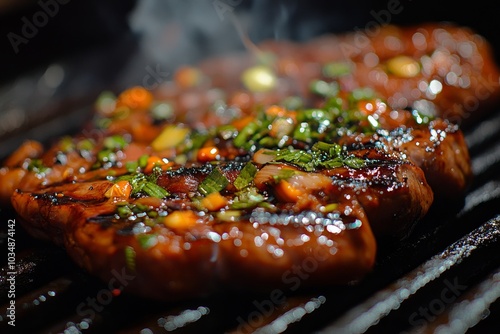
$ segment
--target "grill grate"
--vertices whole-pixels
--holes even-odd
[[[16,330],[23,333],[103,333],[163,333],[170,331],[177,333],[196,333],[200,332],[221,333],[254,332],[263,333],[297,333],[316,332],[320,333],[409,332],[414,333],[445,329],[461,334],[471,327],[471,331],[483,332],[497,324],[494,316],[500,314],[500,211],[500,178],[496,172],[500,163],[500,136],[496,131],[500,124],[500,113],[495,113],[488,119],[466,131],[466,139],[470,146],[476,179],[464,200],[453,207],[436,205],[410,236],[402,242],[388,242],[381,245],[375,270],[358,285],[304,290],[291,286],[279,296],[224,292],[212,297],[173,303],[165,303],[143,300],[126,294],[114,296],[107,286],[78,269],[61,249],[29,237],[18,224],[16,228]],[[6,316],[8,304],[7,259],[2,257],[0,273],[0,333],[11,329]],[[2,223],[0,242],[2,249],[7,249],[7,231]],[[3,211],[3,220],[16,218],[14,213]],[[127,278],[122,276],[124,285]]]

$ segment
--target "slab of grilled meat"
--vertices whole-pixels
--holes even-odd
[[[164,171],[158,166],[150,175],[137,171],[111,177],[105,172],[95,180],[56,185],[33,192],[17,191],[13,196],[13,205],[23,219],[25,228],[35,236],[51,240],[65,247],[74,260],[89,271],[105,280],[111,278],[113,270],[120,271],[124,268],[135,278],[127,288],[140,295],[163,299],[174,299],[209,293],[221,286],[245,286],[249,288],[283,287],[288,273],[304,267],[311,273],[303,286],[345,283],[361,279],[373,266],[376,254],[376,245],[371,226],[379,233],[395,233],[386,229],[405,230],[424,215],[432,202],[432,193],[420,169],[409,163],[375,150],[364,149],[351,155],[367,161],[360,167],[321,168],[308,172],[296,164],[277,162],[275,155],[264,153],[273,159],[263,163],[252,160],[246,162],[194,163],[187,166],[172,165]]]
[[[11,173],[22,175],[12,198],[12,204],[23,219],[25,228],[33,235],[63,245],[78,263],[105,280],[115,271],[125,267],[137,279],[128,289],[138,294],[162,299],[177,298],[208,293],[221,286],[234,284],[249,287],[276,287],[286,283],[286,272],[314,262],[315,269],[303,285],[345,283],[361,279],[373,267],[376,255],[375,237],[404,236],[427,212],[435,197],[423,170],[409,156],[401,147],[413,140],[410,135],[400,139],[393,133],[419,131],[432,135],[431,121],[421,119],[407,111],[400,111],[415,127],[390,127],[383,118],[389,113],[364,111],[359,106],[371,103],[383,109],[383,101],[376,99],[355,99],[351,94],[325,102],[324,107],[295,110],[273,105],[242,119],[204,129],[197,129],[173,122],[155,122],[151,109],[137,109],[126,117],[98,117],[96,123],[107,122],[107,127],[86,135],[62,138],[44,153],[35,142],[28,142],[7,160],[12,167],[4,168],[4,178]],[[467,157],[467,150],[464,145],[459,153]],[[123,94],[142,92],[138,87]],[[206,277],[203,285],[197,277]]]
[[[107,91],[96,101],[96,118],[78,134],[58,139],[46,149],[39,143],[29,140],[5,160],[0,172],[0,200],[11,204],[23,219],[23,226],[36,237],[50,240],[65,247],[76,262],[104,280],[111,279],[112,272],[126,270],[134,279],[127,288],[136,294],[159,299],[177,299],[208,294],[222,286],[272,289],[292,282],[290,274],[302,269],[309,271],[303,286],[345,283],[362,279],[373,267],[376,257],[376,239],[407,236],[436,200],[455,200],[463,195],[472,179],[468,149],[455,119],[440,118],[441,113],[418,107],[417,96],[402,108],[395,108],[384,99],[384,94],[394,102],[394,94],[407,94],[394,90],[393,83],[416,84],[448,77],[428,76],[426,57],[437,58],[444,51],[461,53],[459,58],[453,57],[470,79],[485,76],[476,56],[481,55],[488,68],[486,48],[476,36],[456,28],[428,26],[414,30],[381,29],[362,59],[352,56],[348,67],[331,48],[332,39],[314,54],[319,42],[315,40],[298,51],[295,44],[264,43],[261,49],[272,50],[277,59],[263,57],[256,66],[253,58],[219,59],[207,62],[198,68],[188,67],[180,69],[172,81],[152,92],[142,87],[133,87],[115,96]],[[385,89],[369,82],[377,90],[361,87],[359,76],[372,52],[379,57],[373,71],[390,71]],[[401,46],[400,52],[413,59],[401,57],[380,47],[381,36]],[[439,110],[448,102],[449,93],[426,98]],[[457,87],[449,81],[441,91],[459,92],[476,87]],[[420,35],[426,36],[426,48],[418,48]],[[353,35],[341,37],[342,43],[354,43]],[[412,63],[419,70],[409,76]],[[441,39],[445,35],[456,43],[450,50],[450,39]],[[414,46],[402,43],[411,37]]]

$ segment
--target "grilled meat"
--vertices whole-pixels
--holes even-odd
[[[83,182],[51,187],[35,193],[16,192],[13,197],[14,206],[24,219],[26,229],[35,236],[47,238],[65,247],[76,262],[105,281],[114,270],[121,272],[126,268],[133,279],[128,289],[143,296],[159,299],[176,299],[209,293],[218,286],[243,285],[255,288],[282,285],[284,274],[289,270],[314,263],[315,271],[304,285],[342,283],[359,279],[372,269],[376,252],[375,240],[363,210],[354,195],[335,187],[328,177],[321,190],[328,193],[328,198],[320,198],[312,192],[308,209],[295,212],[287,204],[271,201],[266,193],[252,193],[254,203],[250,200],[243,200],[244,193],[225,192],[217,195],[225,204],[219,208],[207,204],[201,209],[195,200],[185,197],[183,192],[191,192],[190,185],[171,193],[170,200],[141,196],[130,198],[109,195],[116,183],[108,181]],[[194,175],[199,183],[213,167],[201,167],[195,171],[169,172],[161,175],[158,184],[169,183],[169,190],[173,189],[171,178],[183,178],[184,174]],[[259,203],[269,200],[274,209],[269,211],[255,202],[260,195]],[[320,205],[329,209],[318,210]]]
[[[12,203],[30,234],[63,245],[78,264],[106,281],[114,271],[126,271],[134,278],[127,289],[142,296],[168,300],[208,294],[222,286],[272,289],[287,283],[287,274],[303,266],[314,265],[304,285],[347,283],[361,279],[372,269],[376,256],[375,238],[404,237],[427,212],[435,199],[455,200],[463,195],[472,178],[468,149],[457,123],[480,116],[466,108],[489,74],[498,81],[498,72],[491,60],[486,42],[468,30],[446,25],[429,25],[416,28],[384,27],[356,52],[346,54],[342,48],[356,48],[358,35],[327,36],[304,44],[269,42],[259,46],[264,52],[258,65],[251,56],[212,59],[197,67],[179,68],[173,79],[153,92],[141,87],[132,87],[116,96],[106,91],[96,102],[96,118],[77,135],[59,138],[45,152],[41,144],[29,140],[7,159],[0,171],[1,201]],[[493,86],[479,103],[481,110],[498,98],[498,86]]]

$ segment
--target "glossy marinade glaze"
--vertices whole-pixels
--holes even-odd
[[[259,54],[222,57],[179,69],[172,80],[151,91],[144,87],[133,87],[117,95],[105,91],[97,101],[95,118],[80,133],[60,138],[48,147],[29,140],[5,160],[0,172],[1,200],[12,205],[23,219],[23,226],[36,237],[47,239],[65,247],[77,263],[106,281],[114,270],[126,270],[137,278],[127,288],[136,294],[159,299],[178,299],[207,294],[225,286],[271,289],[287,283],[286,272],[311,262],[315,268],[304,285],[339,284],[360,280],[373,269],[376,257],[376,239],[406,236],[436,200],[447,201],[461,198],[472,180],[469,153],[456,117],[463,121],[473,119],[462,110],[447,115],[449,103],[466,105],[467,94],[473,94],[486,74],[499,77],[485,41],[466,29],[442,24],[409,28],[385,27],[356,53],[346,58],[345,46],[356,47],[356,35],[327,36],[305,43],[266,42],[259,46]],[[454,63],[447,67],[437,62],[446,51]],[[493,105],[497,88],[481,103]],[[469,79],[469,86],[451,80],[460,71],[462,83]],[[410,85],[421,92],[406,90]]]

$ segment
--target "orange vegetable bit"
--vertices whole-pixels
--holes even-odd
[[[202,72],[198,69],[194,67],[188,66],[183,66],[178,69],[174,75],[174,80],[177,85],[182,88],[189,88],[198,86],[201,83],[203,76]]]
[[[144,172],[147,173],[147,174],[152,172],[154,167],[158,166],[162,168],[163,169],[171,165],[171,163],[157,156],[150,156],[147,161],[147,163],[145,167],[144,168]]]
[[[295,123],[296,121],[296,111],[292,110],[287,110],[284,106],[273,105],[268,107],[265,111],[266,114],[273,117],[286,117],[291,118]]]
[[[175,211],[164,217],[163,224],[169,228],[174,229],[187,229],[193,227],[197,222],[199,217],[195,213],[191,211]]]
[[[382,101],[379,99],[372,99],[370,100],[363,100],[359,101],[357,105],[358,109],[366,115],[370,115],[381,114],[385,113],[388,109],[386,104]]]
[[[202,206],[208,210],[211,211],[217,211],[223,208],[228,204],[228,200],[218,192],[213,192],[206,196],[201,202]]]
[[[124,91],[119,95],[116,104],[116,108],[123,107],[127,107],[131,109],[148,109],[151,105],[153,101],[153,97],[152,93],[143,87],[135,86]]]
[[[109,198],[120,199],[127,199],[129,198],[132,191],[132,187],[130,183],[127,181],[122,180],[117,182],[106,191],[105,196],[105,197]]]
[[[295,187],[289,182],[285,180],[281,180],[275,187],[276,194],[280,200],[287,202],[297,202],[301,197],[305,195],[304,192],[299,189]]]
[[[247,116],[242,118],[234,120],[231,124],[235,127],[238,131],[242,129],[251,122],[255,120],[255,117],[253,116]]]
[[[284,107],[276,105],[271,105],[273,106],[269,106],[266,110],[265,113],[270,116],[281,117],[283,117],[287,115],[287,111]]]
[[[206,146],[208,147],[203,147],[198,150],[197,155],[197,160],[200,162],[208,162],[212,161],[219,160],[220,156],[220,153],[218,148],[214,146]]]

